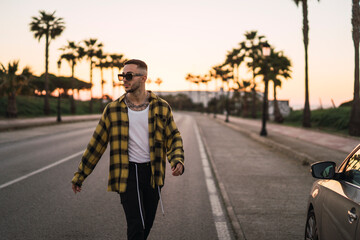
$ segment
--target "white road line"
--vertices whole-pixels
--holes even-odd
[[[53,163],[37,170],[23,176],[15,179],[4,184],[0,185],[0,189],[2,189],[16,183],[28,178],[32,176],[47,170],[58,165],[67,161],[82,154],[84,152],[82,151],[76,153],[64,158]]]
[[[220,199],[215,184],[210,167],[209,161],[207,157],[203,143],[200,136],[199,129],[195,123],[194,128],[198,143],[205,176],[206,183],[213,215],[214,216],[216,231],[217,229],[218,240],[229,240],[231,239],[229,230],[228,225],[226,222],[224,212],[222,207],[220,203]]]

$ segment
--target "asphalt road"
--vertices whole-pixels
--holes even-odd
[[[81,193],[74,195],[71,189],[70,181],[79,162],[81,153],[85,148],[98,121],[93,121],[44,127],[1,133],[0,138],[0,239],[126,239],[126,223],[118,194],[106,191],[108,174],[109,148],[104,154],[92,174],[86,179]],[[165,183],[162,193],[165,215],[161,214],[160,207],[149,239],[218,239],[216,224],[209,195],[197,140],[194,134],[195,119],[188,115],[176,114],[176,121],[183,137],[186,162],[186,173],[180,177],[172,177],[169,164]],[[230,229],[228,233],[223,239],[234,239]]]
[[[308,168],[293,159],[250,139],[244,135],[201,114],[176,113],[175,118],[184,141],[185,159],[185,174],[180,177],[171,177],[169,164],[162,196],[165,212],[164,217],[159,209],[149,239],[235,239],[228,219],[224,214],[224,206],[219,191],[211,177],[214,172],[209,170],[208,158],[218,175],[220,184],[226,192],[237,221],[241,226],[243,234],[239,239],[303,239],[307,199],[313,180],[310,176]],[[76,195],[72,192],[70,181],[97,122],[91,121],[20,130],[0,133],[0,239],[126,239],[126,223],[118,194],[106,191],[108,174],[109,150],[106,151],[94,171],[85,181],[82,192]]]
[[[303,166],[300,161],[279,152],[246,136],[204,115],[196,115],[196,119],[199,125],[205,143],[210,153],[214,166],[218,173],[219,181],[224,187],[242,230],[242,239],[253,240],[287,240],[304,239],[307,205],[307,201],[311,186],[314,181],[309,172],[309,166]]]

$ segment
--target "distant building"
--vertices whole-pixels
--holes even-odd
[[[208,103],[212,98],[221,96],[221,95],[226,94],[228,93],[222,90],[218,91],[155,91],[155,93],[161,96],[162,95],[172,95],[183,94],[187,96],[195,103],[202,103],[204,107],[207,107]],[[287,100],[278,100],[278,103],[281,114],[285,117],[289,115],[291,110],[289,106],[289,101]],[[270,119],[272,119],[274,114],[274,103],[273,101],[269,101],[269,115]],[[257,92],[257,100],[258,98],[261,102],[263,98],[263,93],[261,92]],[[231,98],[235,92],[231,91],[229,93],[229,97]],[[240,92],[241,96],[244,92]]]
[[[220,96],[216,94],[221,94],[221,92],[211,91],[161,91],[159,92],[155,91],[156,94],[160,96],[163,95],[172,95],[183,94],[187,96],[191,99],[193,103],[202,103],[204,107],[207,107],[209,101],[216,96]]]
[[[277,100],[280,112],[284,118],[290,115],[291,109],[289,105],[289,100]],[[274,105],[274,101],[269,101],[268,109],[269,113],[269,117],[272,121],[274,118],[274,109],[275,111]]]

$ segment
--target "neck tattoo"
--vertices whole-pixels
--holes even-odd
[[[135,104],[130,101],[127,94],[125,96],[125,102],[128,108],[129,108],[134,111],[141,111],[146,109],[149,104],[149,94],[148,91],[144,102],[138,105]]]

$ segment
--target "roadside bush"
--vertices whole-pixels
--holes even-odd
[[[347,106],[343,107],[326,109],[320,109],[311,111],[311,122],[313,127],[322,128],[332,129],[340,131],[348,129],[351,108]],[[292,111],[290,115],[286,117],[285,122],[293,125],[297,125],[301,126],[303,118],[303,110],[295,110],[297,111]]]
[[[333,108],[329,109],[319,110],[312,111],[312,113],[311,120],[313,124],[319,127],[329,128],[333,128],[337,130],[343,130],[348,128],[349,124],[349,120],[351,108],[349,107],[343,107],[339,108]]]

